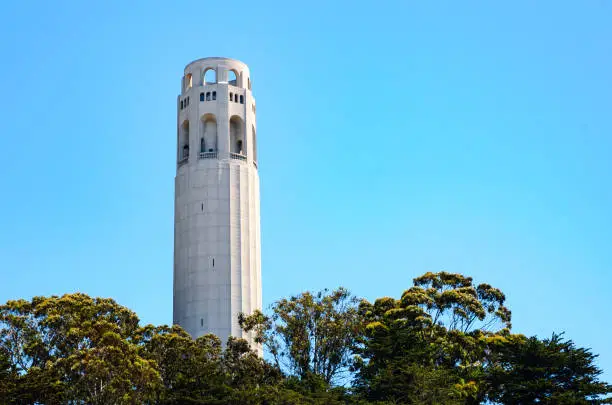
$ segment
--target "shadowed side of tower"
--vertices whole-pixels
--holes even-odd
[[[213,57],[196,60],[186,66],[183,77],[181,93],[177,100],[177,169],[175,181],[174,262],[174,299],[173,322],[181,326],[195,338],[210,332],[219,336],[224,343],[230,335],[250,339],[238,326],[239,312],[250,313],[261,307],[260,230],[259,181],[257,159],[255,104],[251,91],[251,79],[248,67],[242,62],[226,58]]]

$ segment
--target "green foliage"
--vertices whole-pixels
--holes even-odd
[[[91,404],[118,404],[140,402],[147,400],[158,385],[159,377],[154,364],[139,356],[137,347],[128,339],[138,326],[138,318],[133,312],[109,299],[91,298],[83,294],[70,294],[60,297],[35,297],[29,302],[24,300],[10,301],[0,307],[0,350],[8,354],[17,376],[15,397],[24,402],[64,403],[66,398]]]
[[[286,299],[282,299],[273,304],[270,317],[258,312],[248,316],[241,314],[239,321],[244,330],[254,332],[257,342],[264,344],[272,356],[277,367],[303,379],[312,375],[319,376],[327,385],[347,378],[347,373],[352,363],[352,347],[360,331],[361,322],[357,309],[358,300],[342,287],[332,292],[325,290],[314,294],[307,292]]]
[[[342,288],[313,294],[308,292],[276,302],[269,317],[260,312],[240,316],[240,324],[268,349],[272,362],[263,361],[245,340],[230,338],[224,346],[216,336],[207,335],[194,339],[178,326],[140,326],[136,314],[111,300],[75,294],[10,301],[0,307],[0,405],[54,404],[241,405],[364,405],[368,404],[463,405],[491,403],[510,404],[594,404],[611,403],[612,386],[599,380],[601,372],[594,364],[596,355],[559,335],[543,340],[510,333],[510,311],[504,306],[505,294],[487,284],[474,285],[470,277],[442,272],[424,274],[398,299],[386,297],[370,302],[358,300]],[[349,389],[343,385],[350,377],[353,381]]]
[[[139,346],[141,356],[156,363],[162,382],[162,388],[156,392],[155,402],[160,404],[207,403],[202,401],[213,403],[215,399],[228,394],[229,388],[225,386],[221,370],[222,354],[221,342],[216,336],[207,335],[194,340],[179,326],[163,326],[155,327],[150,324],[138,330],[134,339]]]
[[[511,313],[504,305],[505,295],[499,290],[487,284],[473,285],[472,278],[461,275],[444,272],[434,273],[429,272],[413,280],[415,286],[404,292],[401,299],[403,306],[416,306],[422,309],[431,319],[433,323],[445,326],[448,330],[457,330],[465,333],[475,329],[476,325],[482,330],[488,330],[498,324],[509,331],[511,324]]]
[[[0,350],[0,403],[5,404],[10,403],[11,399],[14,397],[16,388],[17,375],[14,371],[8,355],[4,350]]]
[[[471,278],[443,272],[426,274],[415,279],[413,287],[405,291],[400,299],[380,298],[372,304],[364,300],[359,308],[365,327],[356,350],[360,358],[355,364],[356,375],[355,386],[362,395],[372,401],[413,404],[476,404],[488,401],[510,404],[543,403],[565,404],[600,403],[599,396],[611,393],[610,386],[597,380],[600,371],[593,364],[594,357],[586,349],[576,349],[572,343],[562,342],[557,337],[543,341],[510,333],[511,312],[504,306],[505,297],[503,293],[487,284],[473,285]]]
[[[485,373],[486,337],[492,334],[485,329],[499,323],[502,328],[498,333],[507,335],[510,327],[510,311],[503,306],[505,298],[502,292],[486,284],[474,286],[471,278],[456,274],[442,273],[428,273],[414,280],[414,286],[404,292],[399,300],[387,297],[376,300],[373,304],[363,300],[359,308],[365,327],[359,344],[355,349],[358,354],[356,386],[368,399],[398,401],[402,403],[459,403],[476,402],[484,395],[480,377]]]
[[[561,335],[553,334],[550,339],[540,340],[536,338],[515,337],[499,344],[494,353],[495,360],[489,371],[487,379],[491,387],[489,397],[491,401],[510,405],[531,403],[563,405],[612,403],[612,399],[602,400],[603,396],[612,392],[612,386],[597,380],[601,372],[594,364],[595,356],[588,349],[576,347],[572,340],[563,340]]]

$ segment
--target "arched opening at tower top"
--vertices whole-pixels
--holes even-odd
[[[192,82],[192,75],[190,74],[186,74],[184,78],[184,89],[187,90],[191,88],[193,83]]]
[[[203,78],[203,84],[213,84],[217,82],[217,77],[215,69],[211,68],[209,68],[204,71]]]
[[[244,121],[240,117],[236,116],[232,116],[230,119],[230,152],[242,155],[246,155],[246,147],[244,133]]]
[[[216,117],[212,114],[206,114],[201,117],[200,122],[200,153],[210,153],[217,152],[217,146],[218,142],[217,135],[217,124]]]
[[[238,77],[236,71],[232,70],[229,70],[228,73],[228,84],[235,86],[237,86],[238,81],[237,78]]]

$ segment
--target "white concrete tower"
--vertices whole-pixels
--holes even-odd
[[[181,93],[177,101],[177,171],[175,181],[174,303],[173,322],[181,326],[194,338],[207,333],[214,333],[225,343],[229,336],[249,338],[239,327],[237,317],[240,312],[249,314],[262,306],[260,258],[260,204],[257,160],[255,100],[252,95],[249,69],[243,62],[227,58],[212,57],[194,60],[185,67]]]

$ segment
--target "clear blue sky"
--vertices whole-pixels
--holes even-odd
[[[78,291],[113,298],[136,311],[145,323],[170,323],[172,308],[173,183],[175,171],[176,98],[184,65],[203,56],[229,56],[249,64],[258,108],[258,130],[262,204],[262,253],[264,304],[303,290],[343,285],[362,297],[399,296],[417,274],[442,270],[463,273],[503,289],[513,312],[514,331],[544,337],[557,330],[599,354],[607,379],[612,380],[611,310],[612,210],[612,3],[605,1],[532,1],[496,2],[451,0],[379,2],[331,1],[290,2],[4,1],[0,15],[0,300]]]

